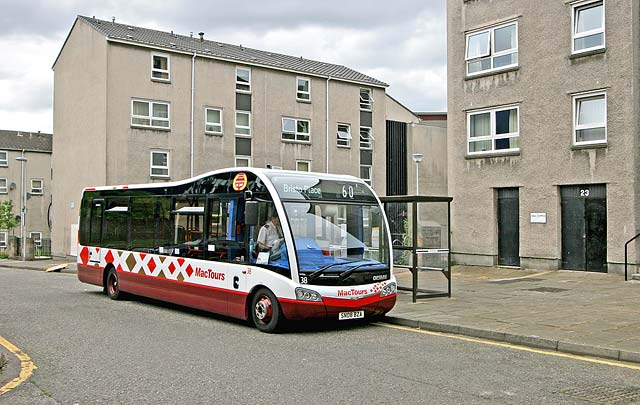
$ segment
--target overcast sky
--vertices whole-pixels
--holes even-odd
[[[207,39],[344,65],[388,83],[388,93],[414,111],[446,111],[446,33],[445,0],[247,0],[241,1],[215,0],[183,1],[135,0],[104,0],[100,2],[73,0],[0,0],[0,129],[52,132],[53,74],[51,67],[77,14],[109,20],[115,15],[117,22],[188,35],[204,31]]]

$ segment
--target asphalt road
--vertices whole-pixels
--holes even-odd
[[[589,403],[567,392],[571,390],[599,389],[601,393],[616,388],[629,392],[640,387],[640,371],[471,342],[374,325],[311,322],[295,325],[279,335],[266,334],[235,320],[143,299],[111,301],[96,287],[80,283],[74,275],[21,270],[0,269],[0,335],[30,355],[38,368],[28,381],[0,397],[0,404],[167,403],[363,403],[367,402],[520,404]],[[573,393],[586,399],[587,393]]]

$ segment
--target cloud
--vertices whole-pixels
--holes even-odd
[[[92,16],[109,20],[113,15],[120,22],[187,35],[191,32],[204,31],[207,39],[236,44],[348,66],[390,84],[389,93],[413,110],[446,110],[446,33],[445,0],[346,1],[330,0],[319,2],[246,0],[241,3],[228,1],[204,1],[111,0],[99,1],[61,0],[0,0],[0,27],[0,54],[13,56],[0,63],[0,126],[17,128],[40,121],[47,112],[52,117],[52,64],[77,14]],[[47,127],[31,128],[51,132],[52,118]],[[36,118],[21,122],[31,111]]]

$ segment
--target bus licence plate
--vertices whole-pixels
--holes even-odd
[[[364,318],[364,311],[363,310],[359,311],[339,312],[339,320],[344,320],[355,319]]]

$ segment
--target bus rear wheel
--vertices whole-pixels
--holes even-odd
[[[260,288],[252,298],[250,312],[251,310],[251,318],[256,328],[263,332],[272,333],[276,331],[280,325],[282,316],[279,304],[274,294],[269,290],[265,288]]]
[[[115,268],[111,267],[108,272],[106,279],[106,283],[105,287],[107,296],[113,300],[118,300],[123,298],[124,293],[121,292],[119,288],[118,274]]]

